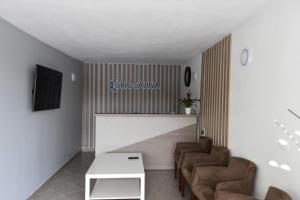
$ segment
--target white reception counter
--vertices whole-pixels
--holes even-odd
[[[196,141],[197,133],[197,115],[173,114],[96,114],[96,141],[95,148],[96,154],[108,152],[138,152],[143,153],[145,169],[173,169],[173,154],[176,142],[185,141]]]

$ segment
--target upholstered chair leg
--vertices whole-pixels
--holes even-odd
[[[178,170],[179,184],[179,191],[183,190],[182,189],[182,186],[181,188],[182,184],[182,180],[181,171],[179,168]]]
[[[193,192],[191,192],[191,200],[198,200],[196,196],[195,196]]]
[[[174,172],[175,178],[176,180],[177,170],[177,163],[175,161],[174,169],[175,167]]]
[[[181,181],[181,193],[182,197],[184,197],[185,185],[185,179],[182,174],[183,173],[180,173]]]

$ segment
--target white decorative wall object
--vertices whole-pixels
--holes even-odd
[[[300,131],[298,130],[295,131],[294,134],[288,131],[284,124],[283,125],[280,121],[279,123],[279,120],[275,119],[274,122],[283,132],[284,134],[288,136],[288,137],[295,145],[298,151],[300,151],[300,144],[298,138],[295,136],[300,136]],[[280,145],[281,144],[282,144],[282,140],[281,141]],[[281,145],[281,147],[282,146],[284,145]]]
[[[71,75],[71,79],[73,82],[76,81],[77,78],[76,73],[73,72]]]

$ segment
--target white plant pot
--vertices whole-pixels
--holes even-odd
[[[185,108],[185,113],[188,115],[192,114],[191,113],[191,107],[187,108]]]

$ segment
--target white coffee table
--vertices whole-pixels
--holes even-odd
[[[85,200],[100,199],[138,199],[145,200],[145,175],[142,157],[142,153],[107,153],[98,155],[87,172],[85,176]],[[91,192],[90,185],[91,179],[96,179],[96,184]],[[131,160],[127,157],[139,157],[139,159],[133,159]]]

